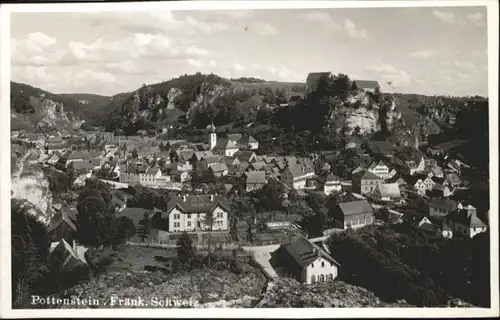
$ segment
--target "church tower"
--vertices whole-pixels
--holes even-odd
[[[217,136],[215,132],[215,128],[216,129],[212,121],[212,124],[207,127],[209,134],[209,149],[212,150],[213,150],[216,145],[217,141]]]

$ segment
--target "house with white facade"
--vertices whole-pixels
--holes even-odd
[[[387,165],[385,165],[383,161],[379,161],[377,162],[373,161],[368,167],[368,171],[369,171],[380,177],[383,180],[385,180],[389,178],[389,171],[390,171]]]
[[[446,222],[451,226],[453,230],[454,236],[460,236],[468,238],[472,238],[478,234],[487,231],[487,226],[477,215],[477,211],[475,207],[469,205],[466,207],[458,208],[446,216]]]
[[[228,230],[228,217],[230,210],[229,200],[225,196],[219,195],[184,195],[173,197],[167,204],[167,210],[162,213],[162,219],[168,219],[168,232],[181,232],[185,231],[190,232],[213,230],[211,231],[219,231]],[[213,216],[213,223],[211,229],[206,218],[207,214]]]
[[[291,188],[296,189],[304,189],[306,186],[306,180],[315,176],[314,170],[305,166],[295,165],[289,166],[287,165],[283,171],[280,177],[282,182]]]
[[[332,174],[330,174],[326,179],[324,185],[323,191],[325,195],[329,195],[335,192],[339,192],[342,190],[342,186],[340,180],[340,178]]]
[[[319,282],[329,282],[333,281],[337,278],[340,265],[331,255],[322,248],[301,236],[298,240],[286,245],[282,245],[275,251],[271,255],[271,264],[276,271],[278,275],[295,279],[299,282],[309,284]]]
[[[379,200],[384,201],[397,201],[401,199],[401,195],[399,185],[396,181],[392,183],[386,183],[378,184],[376,189],[375,190],[372,194],[373,197]]]

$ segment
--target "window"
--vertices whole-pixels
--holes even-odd
[[[325,267],[325,262],[321,262],[321,267]]]
[[[174,222],[174,228],[176,228],[180,227],[180,222]]]
[[[316,281],[316,277],[317,276],[313,275],[311,277],[311,283],[315,283]]]
[[[223,218],[223,213],[222,212],[218,212],[217,214],[217,218]]]
[[[191,221],[188,221],[187,223],[187,227],[191,227]]]
[[[320,275],[319,280],[320,282],[324,282],[325,280],[325,276],[324,275]]]
[[[191,214],[188,214],[187,218],[188,217],[189,220],[191,218]]]
[[[313,264],[312,262],[311,267],[314,268],[314,263]]]
[[[333,281],[333,274],[329,274],[328,276],[328,280],[331,281]]]

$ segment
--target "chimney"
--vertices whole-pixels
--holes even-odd
[[[183,202],[186,202],[186,195],[183,195],[182,198],[183,198]]]
[[[212,193],[210,196],[210,201],[214,202],[212,201],[214,201],[214,196]]]
[[[76,243],[75,239],[74,241],[73,239],[73,246],[72,246],[75,253],[76,253],[77,248]]]

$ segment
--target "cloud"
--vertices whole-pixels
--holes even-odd
[[[238,71],[242,72],[240,71],[244,71],[247,69],[244,66],[238,63],[235,63],[233,67],[234,69],[234,70]]]
[[[305,21],[308,22],[312,22],[322,24],[327,30],[328,31],[334,31],[339,32],[342,28],[342,26],[333,20],[333,18],[328,14],[324,12],[316,11],[312,12],[310,12],[301,16],[300,18]]]
[[[278,32],[277,28],[270,24],[271,23],[263,22],[252,22],[248,27],[248,31],[254,31],[258,34],[263,36],[267,36],[276,35]]]
[[[192,66],[199,68],[203,66],[203,63],[197,60],[193,59],[187,59],[186,62]]]
[[[434,10],[433,15],[440,20],[446,23],[454,25],[465,26],[468,24],[470,24],[482,27],[485,26],[484,15],[479,12],[473,13],[466,16],[458,16],[451,12],[440,11],[438,10]]]
[[[467,16],[467,20],[471,23],[478,26],[483,27],[485,26],[484,15],[479,12],[475,12],[477,13],[470,14]]]
[[[36,66],[52,65],[58,61],[65,53],[61,50],[54,47],[57,42],[56,39],[40,32],[36,32],[34,33],[29,33],[25,38],[21,39],[13,38],[11,42],[11,57],[13,65]]]
[[[141,71],[134,62],[135,61],[129,60],[124,60],[126,61],[115,62],[111,62],[104,65],[104,69],[107,71],[111,72],[114,74],[143,74],[147,73],[145,71]]]
[[[399,69],[390,64],[382,62],[379,62],[368,66],[363,69],[374,74],[372,75],[377,79],[383,80],[385,82],[384,85],[387,85],[391,88],[397,88],[406,87],[410,85],[412,81],[412,76],[407,70]]]
[[[207,64],[211,67],[216,67],[217,65],[216,61],[214,60],[212,60]]]
[[[456,18],[454,14],[450,12],[446,12],[437,10],[434,10],[433,13],[434,16],[444,22],[451,24],[456,23]]]
[[[387,63],[379,62],[380,63],[373,64],[368,66],[364,68],[365,70],[377,73],[388,73],[393,74],[398,72],[398,70],[393,66]]]
[[[312,23],[316,23],[322,25],[324,29],[328,32],[332,32],[336,34],[348,36],[352,38],[359,39],[365,39],[368,37],[366,29],[360,29],[356,26],[354,22],[348,19],[344,20],[342,25],[338,23],[327,13],[318,11],[314,11],[300,16],[300,19],[306,22]]]
[[[347,34],[353,38],[357,38],[366,39],[367,37],[367,31],[364,29],[358,29],[352,21],[348,19],[344,20],[344,29],[346,30]]]
[[[409,56],[413,58],[417,58],[426,59],[431,57],[435,55],[437,51],[433,50],[420,50],[422,51],[411,52]]]
[[[446,67],[455,69],[456,70],[468,71],[472,71],[476,70],[476,66],[474,62],[470,61],[460,60],[450,60],[452,61],[446,60],[448,61],[443,61],[441,64]]]

